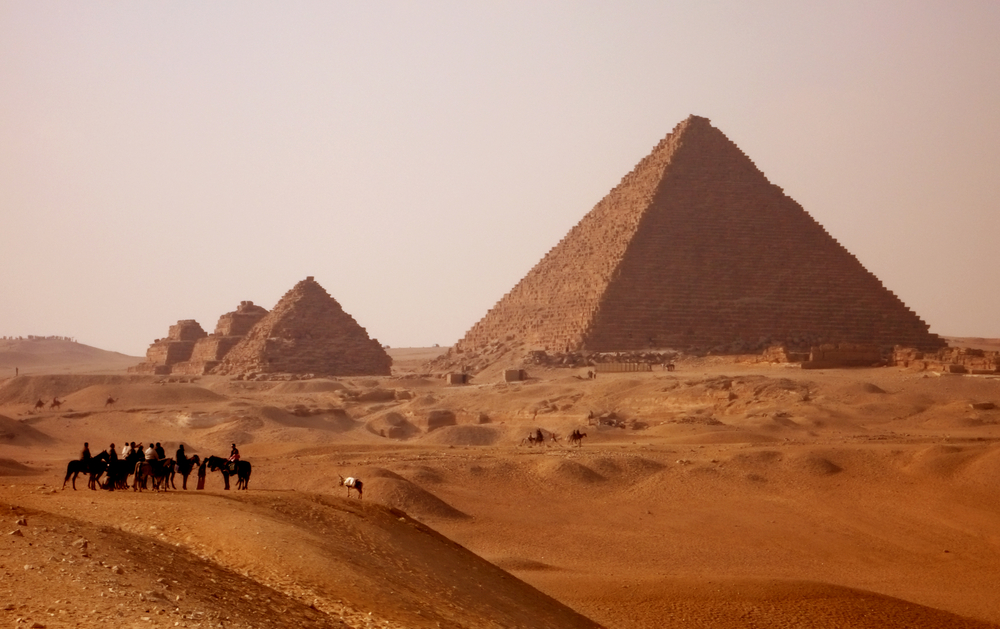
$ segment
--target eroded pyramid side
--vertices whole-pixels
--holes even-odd
[[[216,373],[225,374],[272,373],[292,373],[340,376],[375,375],[390,375],[392,361],[377,340],[369,338],[367,332],[310,276],[293,287],[266,316],[253,326],[242,341],[227,354]]]

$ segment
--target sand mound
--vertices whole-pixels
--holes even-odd
[[[43,471],[29,467],[11,459],[5,458],[0,458],[0,476],[23,476],[40,474]]]
[[[399,413],[391,412],[375,418],[366,423],[366,427],[371,433],[388,438],[403,440],[411,438],[420,434],[420,430]]]
[[[408,514],[419,519],[435,518],[452,520],[470,518],[466,514],[454,508],[432,494],[395,473],[375,468],[363,471],[359,476],[363,481],[366,500],[370,499],[378,503],[404,511]]]
[[[348,387],[337,381],[322,379],[315,379],[311,380],[307,380],[284,382],[274,387],[270,392],[276,394],[304,394],[332,392],[346,390]]]
[[[152,382],[155,378],[146,376],[92,375],[44,375],[40,376],[21,376],[9,379],[0,384],[0,405],[33,404],[40,399],[48,404],[55,396],[61,399],[89,387],[103,385],[108,387],[108,391],[117,391],[121,388],[129,387],[139,384]],[[105,393],[98,405],[103,406],[109,393]]]
[[[949,478],[962,468],[967,465],[975,455],[961,447],[945,445],[934,445],[921,450],[914,455],[910,464],[905,467],[907,471],[939,478]]]
[[[0,415],[0,444],[20,446],[27,446],[52,443],[54,439],[48,435],[22,422]]]
[[[149,383],[113,386],[104,383],[90,386],[68,395],[64,399],[64,407],[72,408],[76,410],[89,409],[103,409],[109,396],[116,398],[116,402],[113,408],[120,410],[139,407],[193,404],[224,401],[226,398],[203,387],[192,384],[169,384],[161,385]]]
[[[635,626],[682,626],[733,629],[747,627],[851,627],[857,629],[899,629],[917,627],[924,629],[990,629],[997,625],[873,592],[823,583],[799,581],[712,579],[709,583],[671,579],[664,582],[630,587],[630,609],[636,610],[636,614],[630,617]],[[593,600],[603,598],[604,594],[585,586],[579,589],[578,595]],[[670,615],[685,619],[683,624],[662,624],[662,619]],[[612,625],[614,620],[594,613],[593,619]]]
[[[574,461],[563,458],[551,458],[547,457],[538,463],[537,470],[540,476],[547,480],[575,484],[592,484],[607,481],[605,477],[586,466]]]
[[[456,426],[446,426],[438,429],[428,434],[420,440],[424,443],[443,445],[468,446],[488,446],[496,444],[501,438],[503,434],[499,428],[493,426],[475,425],[458,425]]]
[[[718,444],[745,443],[769,443],[781,441],[778,437],[745,431],[733,431],[723,430],[704,433],[678,438],[672,441],[679,444],[703,444],[707,445]]]
[[[623,478],[633,480],[651,475],[666,467],[661,463],[637,456],[627,456],[625,457],[602,457],[595,459],[590,462],[591,467],[601,475],[610,479]]]
[[[315,409],[309,414],[298,414],[273,406],[265,406],[258,411],[261,416],[283,427],[303,428],[337,432],[346,432],[359,426],[344,409]]]
[[[827,476],[836,474],[842,472],[843,468],[826,458],[821,456],[810,454],[793,459],[792,463],[793,467],[809,475],[816,476]]]

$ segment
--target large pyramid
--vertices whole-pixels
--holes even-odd
[[[803,209],[768,180],[746,155],[707,119],[693,116],[683,121],[602,200],[456,345],[458,350],[476,352],[498,343],[518,341],[531,348],[553,351],[621,351],[660,348],[748,351],[773,342],[802,348],[828,341],[888,345],[899,344],[934,350],[945,343]]]
[[[250,329],[243,340],[227,353],[216,373],[228,374],[265,373],[305,373],[334,376],[390,375],[392,360],[376,339],[370,339],[366,331],[310,276],[289,290],[273,309]]]

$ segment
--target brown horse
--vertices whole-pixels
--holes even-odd
[[[182,488],[186,490],[187,479],[194,468],[200,465],[200,457],[196,454],[183,460],[178,460],[169,475],[169,482],[172,488],[177,490],[174,480],[176,473],[182,474]]]
[[[145,460],[137,462],[134,469],[133,491],[144,491],[147,478],[152,478],[153,484],[153,489],[158,492],[162,485],[163,491],[168,491],[168,478],[174,467],[174,463],[173,459],[166,459],[162,460]]]

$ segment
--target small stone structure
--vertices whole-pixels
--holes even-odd
[[[376,339],[371,339],[363,328],[310,276],[295,285],[268,314],[253,326],[239,344],[227,353],[214,372],[245,377],[252,374],[271,373],[303,373],[332,376],[390,375],[392,360]]]
[[[610,362],[608,363],[597,363],[595,366],[595,371],[601,373],[620,373],[643,372],[648,372],[652,370],[651,364],[644,362]]]
[[[454,372],[446,374],[445,380],[447,384],[452,385],[463,385],[469,383],[470,379],[469,374],[463,373],[457,373]]]
[[[527,374],[525,370],[521,369],[508,369],[504,371],[504,382],[513,382],[522,381],[527,379]]]

